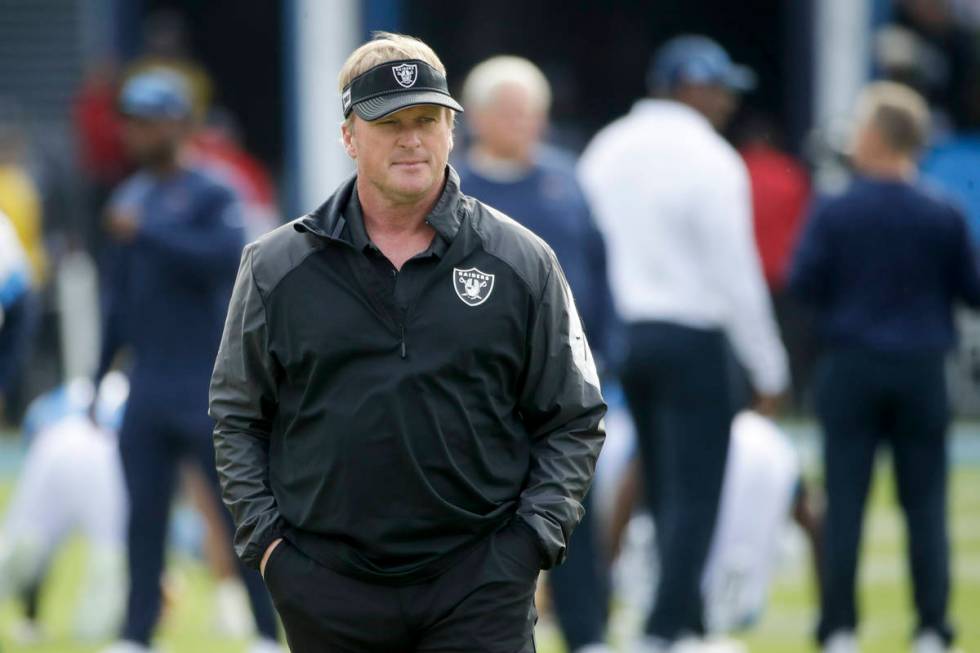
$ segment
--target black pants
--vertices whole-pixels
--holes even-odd
[[[949,548],[946,518],[947,471],[946,438],[949,416],[942,354],[886,354],[863,351],[836,351],[822,357],[817,380],[817,411],[824,433],[827,508],[825,532],[824,591],[818,637],[821,642],[837,630],[855,630],[858,620],[855,595],[857,561],[865,505],[879,444],[890,444],[899,498],[906,518],[909,559],[920,629],[931,629],[949,641],[952,633],[946,618],[950,585],[949,574]]]
[[[534,653],[533,630],[536,619],[533,598],[539,567],[539,556],[535,543],[521,525],[508,525],[476,546],[453,567],[432,580],[404,586],[391,586],[367,582],[338,573],[312,560],[287,540],[279,545],[266,564],[265,579],[280,615],[292,653]]]
[[[701,580],[715,525],[730,436],[732,409],[727,343],[721,332],[699,330],[666,323],[643,323],[630,326],[630,353],[623,373],[623,386],[634,421],[643,465],[643,483],[646,501],[654,516],[660,572],[655,604],[645,628],[648,634],[670,642],[687,633],[700,634],[704,632]]]

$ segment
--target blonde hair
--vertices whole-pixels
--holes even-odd
[[[465,81],[462,92],[464,104],[468,107],[483,108],[492,103],[494,94],[504,84],[516,84],[525,90],[537,108],[546,111],[550,108],[552,97],[550,85],[542,71],[533,63],[525,58],[514,56],[495,56],[480,63],[470,72]]]
[[[348,58],[341,69],[338,78],[338,91],[342,94],[344,89],[353,79],[374,67],[386,62],[407,59],[417,59],[427,63],[446,76],[446,68],[431,47],[416,37],[383,31],[374,31],[372,35],[372,39],[358,47]],[[349,130],[353,127],[353,112],[343,123]]]
[[[922,96],[913,89],[899,83],[887,81],[879,81],[867,85],[859,97],[856,114],[859,126],[872,126],[892,149],[901,154],[914,155],[924,147],[928,139],[930,120],[928,105]]]

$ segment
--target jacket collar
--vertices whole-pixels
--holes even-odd
[[[353,195],[357,177],[354,175],[349,178],[317,209],[294,222],[294,228],[300,232],[309,232],[321,237],[353,245],[350,239],[344,212]],[[426,220],[440,236],[450,243],[454,240],[459,231],[465,209],[458,174],[451,166],[447,166],[446,182],[442,193]]]

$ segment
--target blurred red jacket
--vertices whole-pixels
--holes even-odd
[[[749,173],[752,196],[755,237],[766,281],[771,292],[778,292],[784,287],[789,266],[810,195],[810,187],[808,175],[804,167],[793,158],[768,144],[758,143],[748,146],[740,151]]]

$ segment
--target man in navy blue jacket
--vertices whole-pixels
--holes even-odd
[[[947,651],[954,634],[946,617],[950,585],[946,503],[947,466],[946,435],[950,419],[944,376],[944,357],[955,341],[953,306],[958,301],[980,307],[980,280],[964,217],[958,210],[916,183],[916,156],[927,138],[928,112],[924,101],[909,88],[882,81],[869,86],[858,105],[858,128],[853,145],[853,164],[859,176],[843,195],[814,208],[795,257],[790,279],[791,289],[816,308],[820,333],[826,346],[816,382],[817,411],[824,433],[827,503],[822,613],[817,635],[826,652],[856,652],[855,578],[862,519],[878,445],[887,443],[891,448],[901,505],[906,515],[915,604],[919,619],[915,652]]]
[[[550,101],[550,87],[542,72],[527,59],[499,55],[480,64],[469,75],[463,89],[468,121],[474,141],[457,164],[462,186],[474,197],[507,214],[545,240],[553,248],[567,278],[599,367],[608,377],[617,362],[617,319],[608,281],[604,239],[594,223],[584,195],[575,176],[573,156],[540,144]],[[573,653],[602,653],[608,650],[603,643],[608,591],[605,575],[606,563],[593,525],[595,521],[587,495],[586,512],[572,538],[567,561],[552,571],[549,578],[556,612],[568,649]]]
[[[121,641],[108,649],[113,653],[146,652],[161,609],[160,577],[163,570],[168,517],[180,459],[192,459],[213,483],[218,502],[218,483],[210,435],[213,425],[207,414],[208,386],[245,237],[238,200],[229,187],[200,170],[184,165],[179,152],[188,129],[191,104],[179,77],[158,70],[131,78],[121,91],[119,108],[124,117],[123,143],[140,169],[116,190],[109,204],[106,227],[116,244],[108,261],[105,292],[106,315],[98,377],[102,377],[124,347],[131,354],[131,393],[118,440],[130,502],[128,536],[130,586]],[[271,602],[258,573],[241,568],[261,638],[252,650],[256,653],[276,652],[277,625]]]

